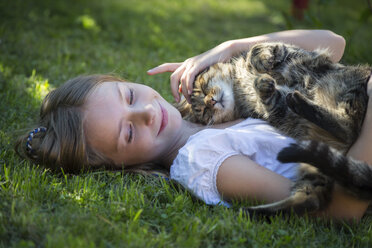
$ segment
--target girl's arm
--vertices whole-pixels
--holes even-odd
[[[286,178],[264,167],[259,165],[246,156],[242,155],[237,155],[228,158],[222,163],[217,172],[217,181],[216,183],[218,191],[223,197],[226,200],[246,200],[244,199],[262,201],[268,203],[277,201],[289,196],[290,194],[290,188],[291,182]]]
[[[331,31],[325,30],[291,30],[287,31],[284,31],[243,39],[232,41],[232,52],[237,53],[245,50],[249,50],[255,43],[278,41],[286,43],[293,44],[306,50],[310,51],[314,50],[318,48],[328,48],[331,53],[331,58],[333,62],[338,62],[342,58],[346,44],[345,39],[341,36],[336,34]]]
[[[289,196],[291,184],[290,180],[259,165],[247,157],[242,155],[237,155],[228,158],[222,163],[218,170],[216,183],[218,191],[224,200],[255,200],[266,203],[276,202]],[[340,186],[336,185],[333,195],[332,201],[328,209],[322,212],[315,213],[314,216],[320,216],[337,220],[359,220],[363,215],[368,205],[368,203],[354,198],[347,194]]]
[[[279,41],[293,44],[308,50],[313,50],[317,48],[328,48],[331,52],[333,61],[338,62],[341,58],[343,54],[345,46],[345,42],[344,38],[330,31],[324,30],[292,30],[288,31],[284,31],[262,35],[243,39],[233,40],[227,41],[201,54],[188,59],[181,63],[165,63],[148,71],[148,75],[152,75],[165,72],[173,72],[170,78],[172,93],[176,101],[179,102],[179,97],[178,93],[179,85],[182,90],[182,93],[189,102],[190,100],[190,95],[192,91],[195,76],[209,66],[218,62],[224,62],[231,58],[232,56],[241,52],[249,50],[254,44],[261,42]]]

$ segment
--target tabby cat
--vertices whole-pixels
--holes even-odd
[[[281,201],[270,204],[246,208],[249,213],[273,214],[293,211],[298,214],[324,209],[330,203],[334,181],[344,186],[353,194],[362,199],[372,199],[372,169],[367,164],[354,160],[343,155],[359,135],[367,107],[368,97],[366,89],[372,68],[366,65],[346,66],[339,63],[332,63],[328,50],[307,51],[295,46],[281,43],[261,43],[252,47],[250,51],[239,56],[226,63],[216,63],[196,77],[190,105],[184,100],[177,106],[184,118],[190,121],[206,124],[215,124],[241,118],[251,117],[264,119],[283,133],[300,141],[284,149],[277,155],[280,162],[301,162],[298,179],[292,187],[291,196]]]

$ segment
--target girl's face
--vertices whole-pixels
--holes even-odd
[[[179,132],[182,122],[180,112],[160,96],[158,92],[147,86],[139,84],[124,82],[105,82],[98,86],[88,98],[84,108],[84,123],[85,133],[88,144],[101,153],[112,160],[118,165],[130,165],[160,160],[166,155]]]

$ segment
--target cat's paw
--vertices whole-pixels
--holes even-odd
[[[292,93],[288,93],[286,96],[286,102],[289,108],[295,113],[299,115],[303,112],[303,108],[308,105],[306,100],[305,100],[303,95],[297,91],[296,91]]]
[[[261,43],[253,46],[249,54],[249,60],[252,67],[256,69],[260,73],[264,73],[269,72],[273,70],[281,63],[285,60],[286,54],[286,49],[285,45],[278,43]]]
[[[258,77],[257,77],[254,82],[254,86],[257,93],[261,99],[262,100],[266,100],[270,98],[275,92],[276,91],[275,84],[275,80],[271,77],[267,75],[263,75]]]

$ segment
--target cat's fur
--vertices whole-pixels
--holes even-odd
[[[190,106],[185,100],[177,107],[186,120],[207,124],[214,124],[241,118],[251,117],[264,119],[283,133],[299,140],[316,140],[303,142],[284,149],[277,158],[283,162],[302,162],[299,172],[298,180],[293,184],[291,197],[276,203],[247,208],[247,211],[268,214],[290,211],[300,214],[325,208],[331,199],[334,180],[343,185],[361,199],[372,199],[372,169],[366,164],[347,158],[343,155],[359,135],[367,107],[368,97],[366,89],[367,82],[371,74],[371,66],[347,66],[337,63],[332,63],[327,50],[307,51],[292,45],[280,43],[262,43],[256,45],[247,53],[237,57],[227,63],[218,63],[210,67],[196,78]],[[363,174],[358,173],[359,168],[369,173]],[[347,179],[354,178],[352,182]]]

